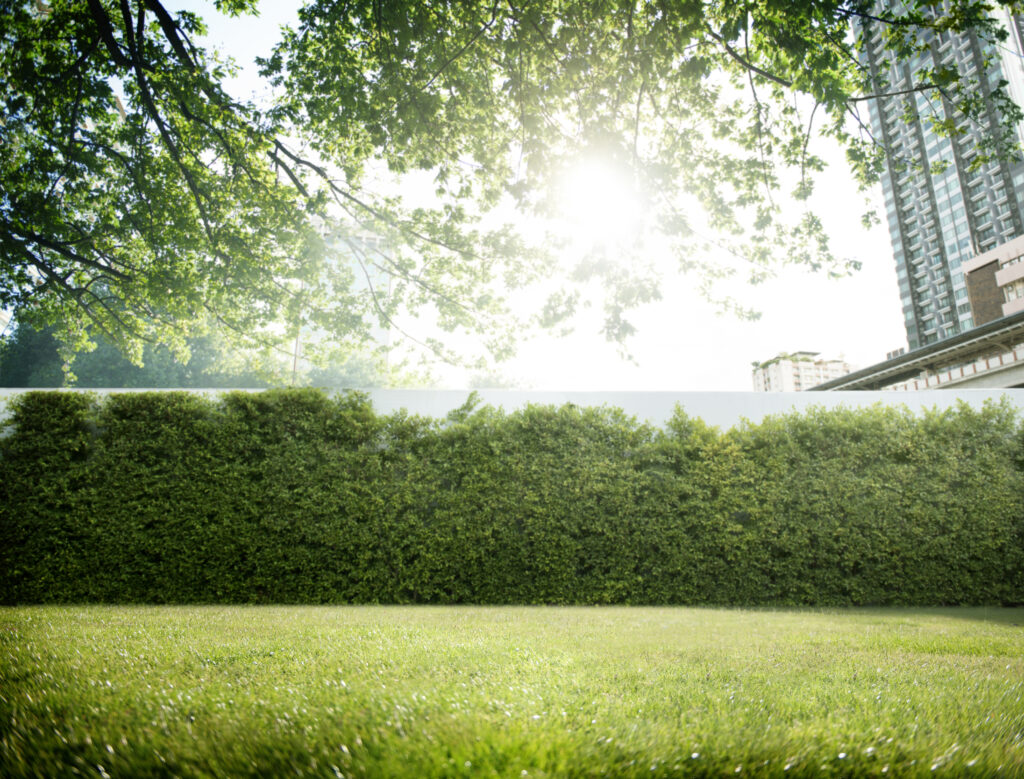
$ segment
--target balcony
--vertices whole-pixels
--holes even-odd
[[[1024,296],[1011,301],[1004,303],[1002,307],[1003,315],[1006,316],[1017,313],[1024,310]]]
[[[1019,279],[1024,278],[1024,262],[1016,262],[1016,263],[1005,265],[996,271],[995,278],[998,286],[1003,287]]]

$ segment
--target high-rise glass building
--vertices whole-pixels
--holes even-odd
[[[895,259],[909,347],[915,349],[974,327],[961,264],[967,260],[1024,233],[1024,159],[995,159],[971,169],[979,139],[1002,121],[991,98],[991,89],[1005,79],[1011,99],[1024,106],[1024,24],[1022,19],[1007,14],[1000,19],[1010,34],[1004,43],[994,47],[973,33],[924,32],[919,40],[925,46],[910,61],[894,59],[887,50],[879,23],[868,23],[858,28],[864,44],[862,61],[877,82],[885,83],[884,92],[898,94],[869,101],[872,133],[891,151],[882,179],[886,213]],[[985,103],[984,119],[975,124],[968,123],[937,90],[909,91],[924,81],[918,71],[956,68],[961,74],[978,80],[977,96]],[[959,122],[965,133],[953,139],[939,136],[931,129],[927,116],[933,114]],[[899,161],[920,162],[920,170]],[[1017,127],[1018,138],[1024,142],[1024,127]]]

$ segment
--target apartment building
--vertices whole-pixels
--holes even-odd
[[[802,391],[850,373],[853,369],[850,364],[842,360],[827,360],[818,358],[819,352],[801,351],[792,353],[781,353],[772,359],[753,365],[752,378],[754,390],[760,392],[787,392]]]
[[[1001,122],[991,98],[993,88],[1004,81],[1013,100],[1024,105],[1024,27],[1021,19],[999,9],[1000,19],[1010,34],[1005,42],[995,47],[973,33],[923,32],[917,41],[925,46],[908,61],[891,57],[882,36],[883,24],[867,22],[857,27],[864,45],[862,60],[872,76],[891,96],[869,101],[872,133],[891,151],[882,179],[888,227],[894,254],[907,336],[910,350],[940,341],[977,326],[969,300],[964,263],[1024,234],[1024,159],[1014,157],[977,163],[977,149],[983,137]],[[978,125],[969,125],[936,90],[914,89],[925,81],[923,72],[954,68],[969,79],[975,79],[979,96],[985,101],[989,111]],[[932,131],[930,115],[961,121],[962,135],[951,139]],[[894,7],[893,3],[876,3],[876,9]],[[1017,135],[1024,141],[1024,128],[1016,127]]]

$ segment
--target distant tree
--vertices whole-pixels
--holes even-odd
[[[12,333],[0,342],[0,386],[21,388],[34,387],[61,387],[65,381],[62,361],[57,352],[57,344],[51,331],[22,326],[14,328]]]
[[[143,365],[132,364],[114,345],[103,339],[98,340],[94,350],[77,355],[71,378],[74,386],[86,388],[254,388],[267,386],[273,381],[267,372],[245,367],[226,358],[223,346],[211,334],[188,340],[190,360],[181,363],[165,346],[146,346],[143,351]],[[53,329],[36,330],[28,325],[16,326],[12,335],[0,342],[0,387],[60,387],[67,383],[67,376]]]
[[[375,357],[355,355],[344,360],[332,361],[325,365],[313,365],[305,375],[304,381],[312,386],[330,389],[359,389],[388,386],[396,379]]]
[[[165,347],[148,345],[143,350],[142,365],[133,364],[114,345],[102,338],[98,339],[95,349],[76,355],[73,372],[65,370],[53,328],[39,330],[23,325],[14,327],[10,336],[0,341],[0,387],[58,387],[67,385],[85,388],[258,388],[288,384],[313,386],[329,389],[361,389],[388,386],[423,386],[427,379],[400,368],[389,368],[375,354],[333,355],[321,365],[307,365],[303,360],[300,371],[292,373],[292,363],[278,355],[257,352],[239,353],[230,343],[210,334],[187,340],[190,358],[183,363]]]
[[[816,134],[832,135],[846,145],[855,173],[866,183],[878,176],[882,155],[895,153],[870,134],[863,112],[872,97],[889,89],[861,67],[852,23],[883,28],[895,57],[912,65],[920,30],[968,31],[993,44],[1006,34],[990,13],[993,7],[1023,10],[1017,0],[915,0],[878,7],[868,0],[613,1],[311,0],[261,67],[280,97],[271,107],[237,100],[223,89],[232,67],[195,44],[203,22],[193,13],[174,13],[157,0],[0,0],[0,307],[17,310],[24,323],[55,328],[64,361],[99,335],[139,363],[147,343],[161,343],[184,360],[189,339],[218,325],[241,344],[286,343],[302,328],[322,329],[344,344],[365,343],[379,324],[393,325],[400,313],[430,308],[440,327],[480,331],[493,354],[508,354],[519,332],[503,298],[507,289],[555,272],[550,252],[534,250],[506,227],[479,220],[505,201],[535,215],[556,212],[563,199],[556,181],[578,160],[597,157],[616,169],[644,199],[644,212],[699,289],[723,271],[714,254],[722,247],[742,257],[755,281],[781,262],[844,273],[850,265],[834,257],[813,211],[788,220],[778,204],[785,189],[807,201],[822,163],[808,145]],[[982,74],[919,71],[905,96],[927,95],[936,131],[954,134],[975,121],[991,135],[980,155],[1006,153],[1019,113],[1001,84],[989,89]],[[659,295],[642,248],[599,251],[569,270],[571,282],[602,280],[607,287],[604,333],[619,340],[633,331],[623,312]],[[394,249],[361,255],[353,268],[330,264],[318,224],[342,213]],[[393,172],[428,171],[437,194],[432,208],[413,208],[366,185],[366,168],[379,159]],[[536,320],[550,326],[572,311],[578,297],[558,293]],[[255,13],[256,0],[214,0],[215,7],[232,14]],[[381,270],[394,279],[386,295],[363,282]],[[1004,121],[986,120],[993,105]]]

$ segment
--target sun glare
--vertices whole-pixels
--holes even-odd
[[[583,250],[606,249],[630,245],[639,238],[642,216],[639,197],[633,182],[625,172],[606,162],[592,159],[578,163],[567,170],[561,183],[559,210],[569,238]]]

